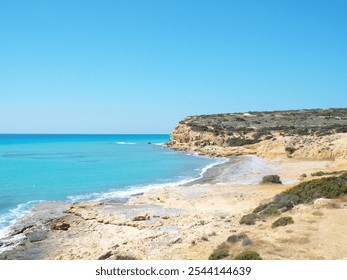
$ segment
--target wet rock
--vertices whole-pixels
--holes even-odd
[[[52,220],[62,217],[64,211],[69,205],[68,203],[60,202],[46,202],[37,205],[33,207],[32,211],[27,214],[21,218],[18,219],[15,224],[11,226],[10,230],[10,234],[13,236],[21,233],[25,233],[28,229],[36,227],[47,223]]]

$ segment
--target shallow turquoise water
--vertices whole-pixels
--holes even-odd
[[[187,181],[200,177],[208,165],[216,164],[216,160],[183,154],[162,148],[159,144],[168,141],[169,135],[0,135],[0,230],[8,225],[22,214],[40,201],[61,200],[75,201],[101,199],[121,200],[150,188]]]

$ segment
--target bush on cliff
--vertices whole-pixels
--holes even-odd
[[[258,252],[252,251],[246,251],[244,252],[243,252],[237,255],[234,259],[235,260],[262,260],[262,259]]]
[[[214,252],[210,255],[209,260],[220,260],[225,258],[229,256],[229,250],[225,248],[221,249],[218,249],[214,250]]]
[[[230,138],[226,140],[227,145],[232,147],[248,145],[253,144],[260,142],[260,140],[252,139],[235,138]]]
[[[336,176],[330,177],[304,182],[282,193],[296,199],[296,204],[309,203],[319,198],[323,198],[332,199],[347,194],[347,172],[337,177]],[[275,196],[275,201],[277,200]]]
[[[319,176],[334,175],[339,175],[347,172],[346,170],[342,170],[340,171],[335,171],[329,172],[319,171],[311,174],[311,176],[316,176],[321,177]]]
[[[272,224],[272,228],[280,227],[281,226],[285,226],[289,224],[293,224],[294,222],[293,218],[291,217],[282,217],[278,219]]]
[[[257,214],[253,213],[245,215],[241,218],[240,223],[240,224],[253,225],[254,225],[257,219],[259,218]]]
[[[291,147],[286,147],[285,150],[289,156],[290,155],[292,154],[297,150],[295,148]]]
[[[277,195],[268,203],[262,204],[255,208],[251,214],[246,215],[241,218],[240,223],[241,224],[253,225],[258,220],[268,216],[285,212],[291,209],[296,205],[306,203],[310,203],[319,198],[333,199],[347,194],[347,172],[339,176],[330,177],[318,179],[301,183],[292,188]]]
[[[277,175],[267,175],[262,178],[262,182],[260,183],[266,184],[270,183],[271,184],[282,184],[282,183],[279,176]]]
[[[232,243],[237,243],[237,242],[245,239],[248,238],[247,234],[243,233],[239,233],[241,234],[234,234],[230,236],[227,238],[227,242]]]

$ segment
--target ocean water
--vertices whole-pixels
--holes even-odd
[[[132,195],[140,193],[151,188],[158,188],[168,185],[182,184],[201,177],[207,169],[224,161],[179,153],[163,148],[162,144],[170,139],[168,135],[10,135],[0,134],[0,237],[5,234],[7,228],[13,221],[29,211],[34,205],[44,201],[71,201],[104,200],[123,201]]]

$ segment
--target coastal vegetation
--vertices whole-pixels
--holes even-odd
[[[240,223],[240,224],[253,225],[254,225],[258,218],[259,218],[257,214],[256,213],[252,213],[250,214],[245,215],[241,218]]]
[[[215,136],[223,136],[225,139],[225,145],[230,146],[242,146],[257,143],[264,140],[269,140],[274,138],[278,135],[287,136],[323,136],[347,132],[347,108],[341,108],[337,109],[330,109],[298,110],[263,112],[254,112],[227,114],[204,115],[187,117],[178,124],[189,126],[193,132],[210,132]],[[284,151],[289,155],[293,154],[297,149],[291,146],[287,146]]]
[[[316,177],[331,175],[337,175],[345,173],[347,173],[347,171],[345,170],[342,170],[338,171],[329,172],[319,171],[311,174],[311,176],[318,176]]]
[[[272,224],[272,228],[274,228],[284,226],[291,224],[295,223],[294,222],[293,218],[291,217],[282,217],[278,219]]]
[[[135,257],[127,255],[117,255],[115,259],[118,260],[137,260]]]
[[[291,147],[286,147],[285,150],[289,156],[290,155],[292,154],[297,150],[295,148]]]
[[[277,175],[267,175],[262,178],[262,182],[260,183],[267,184],[267,183],[274,184],[282,184],[282,183],[279,176]]]
[[[221,243],[213,252],[208,259],[213,260],[219,260],[228,258],[228,259],[232,258],[236,260],[260,260],[262,259],[258,253],[254,251],[248,250],[250,251],[245,251],[239,254],[234,257],[230,252],[231,247],[237,251],[239,247],[232,247],[233,246],[241,242],[242,247],[243,246],[247,246],[252,245],[252,241],[244,232],[238,234],[234,234],[228,237],[226,242]]]
[[[332,109],[296,110],[287,111],[255,112],[192,116],[182,119],[170,135],[170,139],[166,146],[179,151],[193,151],[201,155],[217,157],[223,157],[245,155],[255,155],[267,158],[275,158],[282,157],[302,159],[317,159],[322,160],[346,157],[347,140],[347,108]]]
[[[234,259],[235,260],[262,260],[262,259],[258,252],[252,251],[246,251],[244,252],[243,252],[237,255]]]
[[[242,240],[248,239],[248,238],[247,234],[243,233],[239,233],[241,234],[234,234],[230,236],[227,238],[227,242],[232,243],[236,243]]]
[[[229,256],[229,250],[226,248],[216,248],[218,249],[214,250],[212,254],[210,255],[209,260],[220,260],[225,258]]]
[[[315,200],[320,198],[333,199],[347,194],[347,172],[345,172],[339,176],[334,176],[317,179],[301,183],[277,195],[268,203],[262,204],[255,208],[252,213],[243,216],[240,221],[240,224],[253,225],[255,224],[257,220],[263,219],[269,216],[279,214],[288,211],[298,204],[311,203]],[[289,222],[290,218],[286,221]]]

